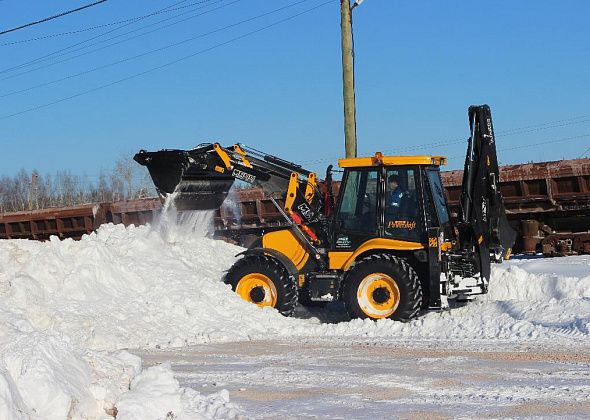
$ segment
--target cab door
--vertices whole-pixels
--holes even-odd
[[[384,237],[386,238],[418,243],[424,241],[424,232],[422,220],[422,214],[420,202],[420,185],[419,167],[412,165],[400,165],[398,166],[389,166],[385,168],[384,221]]]
[[[348,251],[353,250],[368,239],[378,237],[380,228],[379,217],[382,213],[380,196],[382,196],[383,187],[380,167],[347,169],[340,188],[339,203],[334,219],[332,249],[336,251]]]

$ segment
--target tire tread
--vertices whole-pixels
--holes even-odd
[[[377,254],[373,254],[356,261],[348,272],[345,279],[341,294],[348,312],[351,317],[362,317],[367,315],[358,313],[354,308],[356,300],[356,290],[350,290],[356,283],[354,280],[357,273],[368,265],[373,266],[381,263],[385,263],[393,267],[398,267],[403,275],[395,278],[396,283],[402,281],[405,283],[404,287],[407,291],[407,302],[406,307],[395,311],[390,318],[402,321],[407,321],[417,316],[420,310],[422,301],[422,290],[418,276],[415,271],[407,261],[402,258],[386,253],[381,253]]]
[[[231,285],[235,292],[239,280],[244,276],[240,272],[245,270],[250,273],[255,272],[259,272],[268,275],[274,283],[277,290],[277,306],[275,307],[283,316],[289,316],[293,313],[298,300],[298,288],[295,281],[279,261],[267,255],[247,255],[240,259],[229,269],[224,278],[224,282]]]

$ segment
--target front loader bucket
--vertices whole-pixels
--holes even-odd
[[[149,152],[141,151],[134,156],[134,160],[147,167],[154,184],[160,195],[164,197],[170,194],[174,194],[174,204],[177,210],[181,211],[196,210],[216,210],[222,205],[234,182],[233,177],[202,169],[202,165],[184,151],[176,150],[164,150],[156,152]]]
[[[221,207],[233,184],[233,179],[182,179],[175,190],[174,202],[176,209],[180,211],[195,210],[215,210]]]

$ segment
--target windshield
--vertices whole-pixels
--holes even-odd
[[[343,230],[347,230],[370,233],[376,231],[377,192],[378,174],[376,170],[359,170],[357,171],[350,171],[343,187],[342,198],[339,214],[340,225]]]

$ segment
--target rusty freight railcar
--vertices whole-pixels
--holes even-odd
[[[590,159],[580,159],[502,166],[500,170],[500,186],[510,223],[519,231],[516,247],[516,251],[527,253],[542,252],[546,255],[564,255],[590,253]],[[460,213],[460,196],[462,177],[462,171],[446,171],[442,175],[452,212]]]
[[[161,207],[160,199],[155,198],[125,201],[111,203],[103,203],[87,204],[67,207],[6,213],[0,214],[0,239],[22,239],[47,240],[51,236],[56,236],[62,239],[68,238],[79,239],[84,235],[92,232],[105,223],[123,224],[127,226],[131,224],[140,225],[150,222],[159,211]]]
[[[542,252],[546,255],[590,254],[590,158],[558,161],[504,166],[500,167],[500,185],[509,221],[518,232],[514,252],[535,253]],[[16,238],[46,240],[51,234],[62,238],[71,237],[76,239],[107,222],[139,225],[149,223],[161,209],[160,199],[152,198],[112,203],[91,204],[65,208],[0,214],[0,239]],[[265,197],[261,189],[243,189],[232,192],[215,215],[215,236],[247,246],[263,232],[279,228],[285,224],[284,218],[269,198]],[[441,173],[452,213],[460,214],[460,191],[463,171],[447,171]],[[338,190],[338,183],[334,183],[335,194]]]

